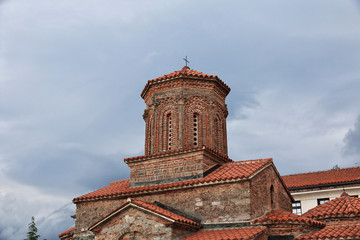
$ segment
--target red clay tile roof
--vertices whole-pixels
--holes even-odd
[[[230,89],[221,79],[214,75],[209,75],[189,68],[189,67],[185,66],[181,69],[183,70],[178,70],[173,72],[154,79],[148,81],[144,88],[144,89],[141,94],[142,98],[143,97],[150,86],[151,84],[158,83],[164,81],[183,77],[188,78],[206,79],[210,80],[214,80],[217,82],[229,93]]]
[[[181,223],[191,225],[196,227],[200,227],[200,224],[189,219],[185,217],[179,215],[170,211],[160,207],[154,204],[146,202],[140,200],[132,199],[132,203],[139,206],[147,209],[169,218],[173,220],[178,223]]]
[[[237,228],[217,229],[201,230],[189,236],[184,238],[183,240],[250,240],[255,238],[266,230],[266,227],[245,227],[243,228]]]
[[[146,192],[146,193],[155,191],[168,190],[176,189],[181,188],[191,187],[199,185],[209,184],[234,180],[244,180],[249,179],[253,175],[262,169],[272,164],[272,159],[271,158],[267,159],[261,159],[226,163],[221,166],[203,178],[192,180],[171,183],[156,185],[129,188],[129,179],[113,182],[109,185],[105,187],[95,191],[73,199],[73,202],[77,202],[90,200],[94,200],[104,198],[110,198],[122,196],[128,196]]]
[[[74,227],[71,228],[58,235],[60,237],[58,238],[63,238],[67,236],[69,236],[73,234]]]
[[[345,191],[340,197],[324,203],[313,208],[306,212],[302,216],[311,218],[316,219],[325,219],[337,217],[349,217],[360,216],[360,198],[354,197],[350,197]]]
[[[297,240],[301,240],[310,239],[314,240],[343,239],[360,239],[360,222],[356,221],[358,222],[344,222],[328,223],[326,227],[320,230],[315,232],[311,232],[310,234],[300,236],[295,239]]]
[[[196,151],[203,150],[207,151],[223,159],[224,161],[229,162],[234,162],[228,156],[216,150],[203,145],[204,146],[199,146],[194,148],[184,149],[180,149],[157,153],[150,155],[145,155],[137,156],[129,158],[125,158],[124,161],[126,163],[133,161],[137,161],[145,159],[155,158],[164,156],[182,153],[188,152],[192,152]]]
[[[326,224],[319,221],[316,221],[310,218],[305,217],[294,214],[290,212],[287,212],[279,210],[272,210],[269,212],[264,216],[253,221],[252,220],[252,224],[269,224],[284,223],[295,224],[293,223],[304,224],[309,225],[317,227],[324,227],[325,225]]]
[[[360,167],[355,167],[351,168],[347,168],[341,169],[306,173],[282,176],[282,178],[288,188],[293,188],[309,186],[337,183],[342,183],[356,181],[360,181]]]
[[[111,213],[109,214],[101,220],[89,227],[89,230],[91,230],[97,226],[105,220],[106,220],[112,217],[112,216],[126,207],[131,206],[136,206],[150,211],[154,213],[162,216],[172,220],[176,223],[178,224],[187,225],[192,227],[199,228],[201,225],[198,223],[187,218],[174,213],[170,211],[160,207],[152,203],[145,202],[140,200],[128,198],[127,202],[119,208]]]

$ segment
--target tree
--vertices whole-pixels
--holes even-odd
[[[38,230],[35,224],[35,220],[33,216],[31,219],[31,221],[28,225],[28,227],[27,238],[23,240],[38,240],[40,236],[41,235],[37,235],[37,232]]]
[[[336,165],[331,169],[334,170],[339,170],[341,168],[337,165]]]

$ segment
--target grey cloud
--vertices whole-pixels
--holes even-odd
[[[123,157],[119,155],[108,156],[104,155],[97,155],[89,152],[85,152],[77,149],[57,149],[48,145],[47,147],[32,151],[27,152],[26,155],[15,159],[6,173],[9,178],[26,185],[36,186],[46,192],[56,195],[64,194],[64,192],[70,192],[77,194],[105,186],[111,181],[126,178],[128,177],[128,167],[122,161]]]
[[[69,229],[75,225],[75,221],[72,217],[75,213],[75,205],[71,203],[69,203],[62,206],[58,209],[57,209],[48,215],[41,218],[36,221],[41,237],[42,238],[50,240],[51,239],[56,239],[58,238],[58,234]]]
[[[139,2],[117,1],[89,1],[84,6],[72,1],[49,2],[45,1],[1,1],[0,44],[0,171],[7,180],[37,189],[41,192],[65,197],[52,210],[81,194],[106,185],[111,181],[128,177],[129,171],[122,158],[143,154],[144,142],[144,123],[141,117],[145,105],[139,95],[147,80],[181,68],[183,64],[182,58],[188,54],[191,68],[210,74],[216,74],[232,88],[227,102],[229,109],[228,127],[229,153],[236,160],[273,156],[281,173],[286,172],[320,170],[339,164],[343,132],[354,124],[348,119],[353,119],[359,108],[358,86],[360,46],[359,16],[354,7],[355,2],[325,1],[312,2],[297,1],[255,2],[230,2],[220,5],[218,1],[197,2],[193,1],[143,1]],[[24,209],[19,208],[17,217],[10,216],[7,222],[1,222],[8,233],[15,232],[28,223],[31,215],[21,222],[16,219]],[[354,153],[358,128],[358,121],[344,141]],[[32,202],[24,202],[28,209],[35,212],[42,208]],[[45,213],[40,213],[38,219],[41,226],[45,221]],[[56,234],[45,236],[54,236],[65,229],[52,229]],[[0,211],[0,219],[10,215]],[[21,206],[22,202],[18,200],[13,204]],[[15,188],[14,193],[6,196],[18,196]],[[0,190],[7,186],[0,182]]]
[[[350,155],[356,155],[360,157],[360,114],[357,118],[353,128],[348,131],[344,139],[345,145],[344,149],[344,153]]]

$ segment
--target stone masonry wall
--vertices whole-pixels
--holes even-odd
[[[234,222],[249,220],[251,215],[250,202],[250,185],[248,181],[231,183],[176,190],[139,196],[133,196],[139,199],[148,202],[152,202],[156,201],[174,208],[192,216],[202,220],[202,224],[212,224]],[[82,229],[85,230],[90,226],[121,206],[126,202],[126,196],[122,199],[103,200],[88,202],[77,203],[75,232],[80,232]]]
[[[173,239],[177,237],[171,226],[168,226],[170,222],[152,214],[146,213],[141,210],[134,208],[128,208],[122,212],[117,216],[115,216],[107,222],[101,225],[96,228],[96,235],[95,240],[116,240],[135,239],[164,240]],[[188,232],[184,231],[176,231],[180,236]]]

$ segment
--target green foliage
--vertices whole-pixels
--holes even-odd
[[[33,218],[32,216],[31,221],[28,225],[28,227],[27,238],[23,240],[38,240],[40,236],[40,235],[37,234],[37,232],[38,230],[36,226],[34,216]]]
[[[337,165],[336,165],[331,169],[334,170],[339,170],[341,168]]]

